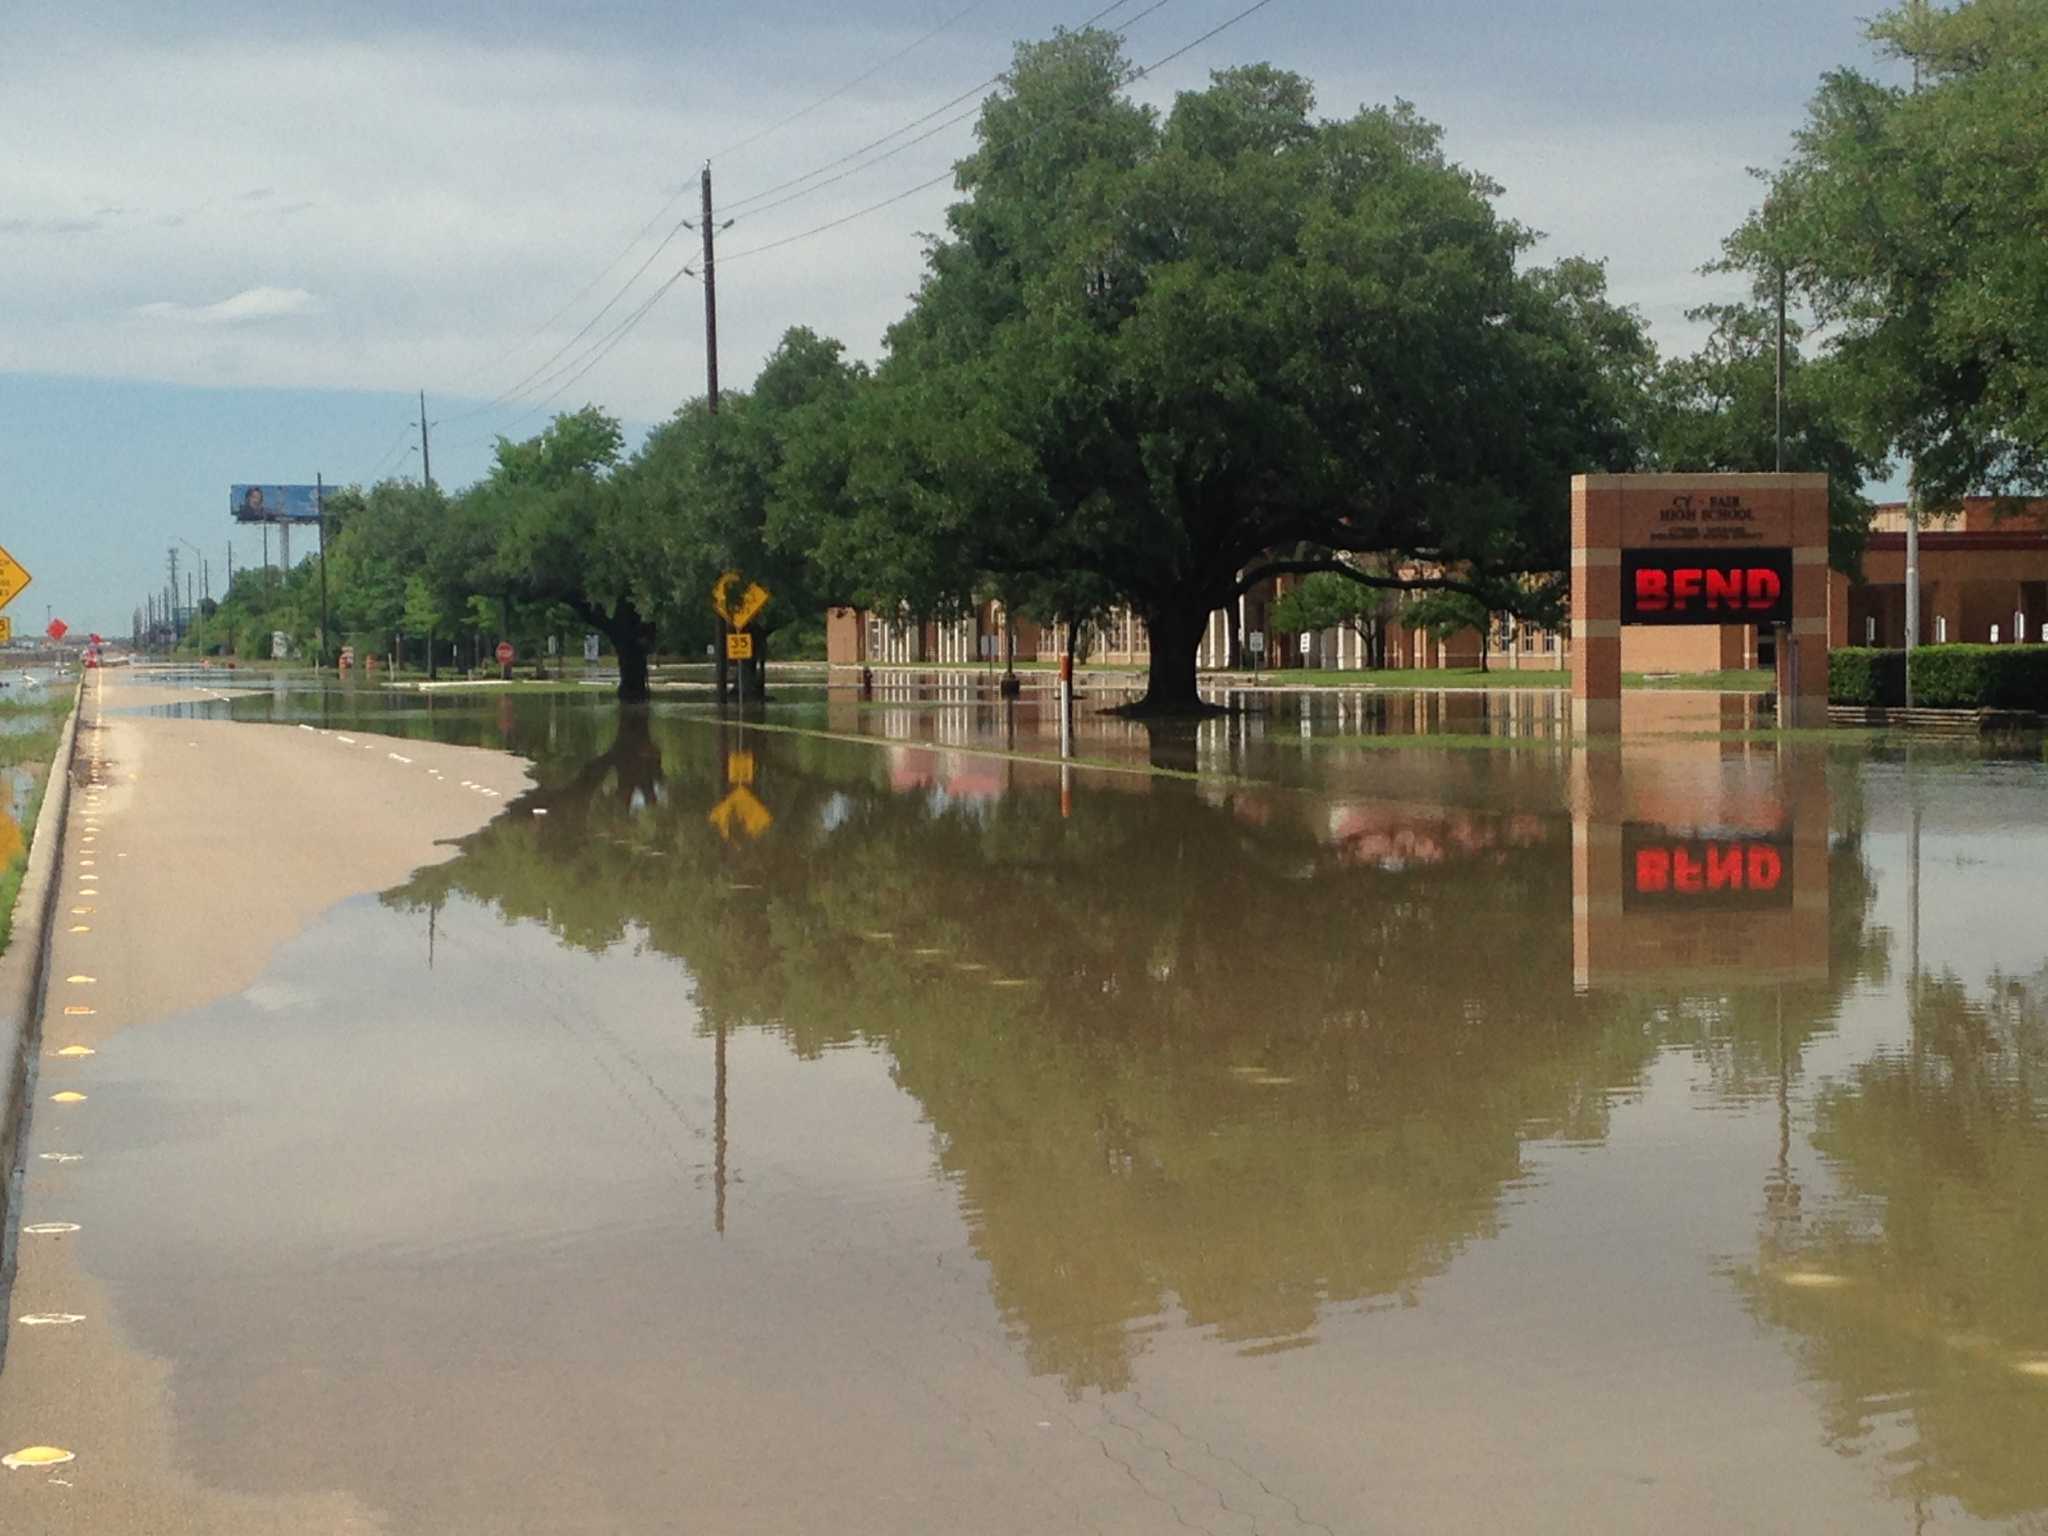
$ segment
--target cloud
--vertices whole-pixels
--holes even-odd
[[[261,323],[319,312],[322,306],[316,296],[304,289],[261,286],[248,289],[215,303],[195,306],[165,301],[146,303],[135,308],[135,314],[146,318],[200,326],[228,326]]]

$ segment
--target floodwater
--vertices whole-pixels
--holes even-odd
[[[2048,773],[2038,740],[1998,751],[1761,733],[1752,701],[1683,695],[1644,704],[1620,745],[1572,750],[1553,694],[1279,696],[1249,715],[1157,731],[1085,714],[1067,766],[1050,706],[946,681],[856,694],[788,688],[759,723],[720,722],[698,701],[621,716],[598,697],[469,698],[260,691],[208,709],[509,747],[534,759],[539,787],[433,869],[332,912],[241,997],[130,1031],[118,1058],[144,1108],[120,1134],[148,1179],[107,1178],[78,1247],[140,1346],[170,1363],[180,1457],[201,1481],[259,1495],[343,1486],[397,1532],[1661,1531],[2036,1528],[2048,1515]],[[205,1104],[173,1087],[193,1059],[219,1064]]]

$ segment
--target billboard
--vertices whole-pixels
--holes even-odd
[[[247,523],[318,522],[319,518],[319,488],[313,485],[266,485],[236,484],[231,487],[230,510],[236,521]]]

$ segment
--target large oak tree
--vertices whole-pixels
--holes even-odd
[[[1020,47],[1007,89],[984,106],[977,150],[957,168],[961,193],[876,380],[848,416],[847,516],[819,555],[843,585],[922,608],[987,581],[1085,574],[1134,607],[1149,629],[1152,663],[1145,709],[1197,709],[1195,651],[1207,615],[1275,571],[1333,570],[1365,581],[1471,589],[1493,606],[1554,610],[1555,574],[1565,569],[1569,473],[1631,467],[1628,395],[1651,359],[1635,317],[1608,304],[1599,268],[1585,261],[1523,271],[1533,235],[1495,212],[1496,185],[1445,158],[1438,131],[1404,104],[1320,120],[1307,81],[1264,65],[1222,72],[1161,117],[1126,94],[1132,77],[1113,35],[1090,30]],[[1348,551],[1377,554],[1369,572],[1339,557]]]

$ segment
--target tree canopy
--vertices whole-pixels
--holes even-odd
[[[1353,572],[1340,553],[1391,555],[1385,585],[1467,587],[1505,608],[1555,596],[1525,575],[1564,569],[1569,473],[1632,467],[1636,453],[1617,387],[1651,355],[1634,316],[1608,303],[1596,264],[1522,270],[1532,233],[1495,212],[1495,184],[1445,157],[1439,131],[1404,104],[1319,120],[1307,81],[1264,65],[1223,71],[1161,116],[1125,94],[1131,74],[1113,34],[1086,30],[1019,47],[1007,93],[990,99],[925,279],[852,419],[848,479],[857,511],[820,557],[848,588],[921,607],[996,577],[1086,573],[1147,623],[1153,659],[1148,703],[1172,710],[1194,703],[1194,652],[1205,616],[1277,569]]]
[[[1972,0],[1942,8],[1918,0],[1880,13],[1868,33],[1886,55],[1913,67],[1916,84],[1888,83],[1849,68],[1825,77],[1787,164],[1773,177],[1765,204],[1727,241],[1728,260],[1767,287],[1781,269],[1827,331],[1829,354],[1843,365],[1844,400],[1871,453],[1895,450],[1909,459],[1923,494],[1938,505],[1974,492],[2033,495],[2048,488],[2048,191],[2048,11],[2042,0]]]

